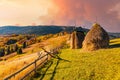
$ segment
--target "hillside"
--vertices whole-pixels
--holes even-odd
[[[110,41],[110,48],[108,49],[103,49],[91,52],[86,52],[81,49],[72,50],[70,49],[63,49],[61,52],[60,57],[65,60],[53,59],[50,61],[49,61],[47,65],[46,65],[42,68],[38,69],[38,77],[30,79],[33,80],[119,80],[120,78],[120,38],[118,39],[114,39]]]
[[[0,27],[0,35],[4,35],[13,34],[34,34],[38,35],[51,34],[52,33],[53,34],[58,33],[64,30],[68,31],[72,31],[73,29],[73,27],[69,27],[59,26],[20,26],[22,27],[14,26],[3,26],[5,27]]]
[[[39,34],[40,35],[53,33],[57,33],[63,30],[61,27],[53,26],[26,26],[22,27],[12,26],[4,26],[6,27],[1,27],[0,30],[0,34],[4,35],[11,34]]]
[[[38,58],[38,52],[42,50],[41,49],[40,46],[44,46],[44,48],[48,50],[58,47],[62,46],[65,41],[66,43],[66,40],[68,36],[69,35],[64,35],[66,36],[62,36],[54,37],[50,38],[42,42],[34,44],[23,50],[24,54],[18,55],[15,56],[8,59],[4,61],[0,61],[0,80],[1,80],[6,76],[7,76],[16,71],[20,69],[24,66],[28,65],[29,64],[33,61]],[[23,76],[29,71],[23,71],[23,74],[20,74],[19,77]],[[13,80],[19,80],[17,79],[10,79]]]

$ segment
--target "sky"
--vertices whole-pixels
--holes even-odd
[[[17,25],[21,26],[32,25],[66,25],[64,26],[72,25],[81,26],[87,28],[91,28],[93,23],[97,22],[98,23],[105,29],[110,32],[120,32],[120,0],[0,0],[0,26],[11,25]]]

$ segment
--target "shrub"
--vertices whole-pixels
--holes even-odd
[[[0,57],[3,57],[5,54],[5,50],[6,49],[2,48],[0,50]]]
[[[22,53],[22,48],[18,48],[17,53],[18,54],[22,54],[23,52]]]
[[[6,53],[8,56],[11,52],[10,51],[10,46],[7,46]]]
[[[27,47],[27,43],[25,41],[23,44],[23,48],[26,48]]]
[[[11,39],[7,41],[6,44],[8,45],[16,43],[18,41],[15,39]]]
[[[14,51],[17,51],[18,49],[18,45],[16,43],[14,46]]]

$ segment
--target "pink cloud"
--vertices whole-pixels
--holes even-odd
[[[120,4],[120,0],[108,0],[110,1],[106,0],[53,0],[54,3],[58,10],[57,12],[54,12],[55,9],[49,11],[49,14],[50,15],[42,17],[46,20],[44,20],[42,21],[46,23],[49,20],[55,20],[53,21],[57,24],[66,25],[73,25],[75,20],[77,21],[77,25],[85,25],[89,27],[90,29],[92,22],[93,24],[96,20],[96,16],[97,18],[97,22],[101,24],[106,30],[107,28],[107,32],[108,31],[116,32],[114,31],[120,32],[120,25],[119,27],[120,23],[119,14],[118,15],[119,11],[116,11],[112,10],[112,11],[109,9],[113,9],[119,2]],[[51,19],[50,17],[51,15]],[[49,19],[48,17],[49,16]]]

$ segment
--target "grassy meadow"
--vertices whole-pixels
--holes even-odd
[[[69,49],[62,49],[59,55],[62,59],[63,60],[55,59],[51,59],[43,68],[39,68],[37,72],[38,72],[38,76],[36,77],[32,77],[31,80],[120,80],[120,38],[116,39],[114,39],[110,41],[110,48],[106,49],[101,49],[96,51],[88,52],[84,51],[81,49],[77,49],[73,50]]]

